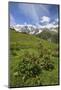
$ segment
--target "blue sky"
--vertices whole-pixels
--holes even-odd
[[[16,3],[10,2],[9,5],[9,9],[10,21],[10,25],[24,24],[30,24],[37,25],[38,24],[43,26],[44,25],[54,23],[52,24],[57,24],[58,22],[58,5],[54,5],[40,4],[35,4],[21,3]]]

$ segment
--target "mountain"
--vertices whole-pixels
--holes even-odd
[[[50,28],[46,27],[48,28],[44,27],[44,28],[39,25],[40,26],[28,24],[27,25],[23,24],[24,25],[18,25],[18,24],[14,26],[9,27],[13,29],[14,29],[18,32],[25,32],[29,34],[38,34],[45,30],[54,31],[54,32],[58,32],[58,27],[52,27]]]
[[[47,40],[51,42],[58,43],[59,39],[58,29],[54,29],[48,30],[46,29],[44,30],[40,33],[36,35],[36,36],[45,40]]]

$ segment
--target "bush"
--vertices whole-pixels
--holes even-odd
[[[17,56],[17,53],[15,51],[11,51],[11,53],[13,56]]]
[[[45,70],[53,70],[54,68],[54,67],[51,56],[49,55],[45,55],[44,57],[43,64],[44,65],[42,65]]]
[[[44,69],[47,70],[53,70],[54,69],[54,65],[52,63],[48,63],[44,65]]]
[[[36,65],[34,65],[31,69],[32,73],[32,77],[33,76],[39,75],[41,71],[40,66]]]
[[[52,52],[52,56],[54,57],[58,57],[59,55],[58,51],[54,52]]]
[[[15,48],[17,52],[18,51],[20,50],[20,47],[17,47]]]
[[[32,54],[32,55],[28,53],[25,53],[21,60],[20,61],[18,65],[18,70],[17,70],[20,77],[22,74],[22,77],[24,80],[29,78],[30,77],[35,77],[40,74],[42,70],[41,71],[41,67],[39,63],[40,60],[39,59],[36,55]],[[26,56],[26,54],[27,54],[27,55]]]

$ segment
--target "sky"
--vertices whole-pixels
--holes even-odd
[[[38,25],[44,27],[44,26],[51,27],[52,25],[55,26],[53,25],[58,25],[59,18],[57,17],[59,17],[58,14],[58,5],[44,4],[36,4],[24,3],[20,3],[10,2],[9,5],[9,14],[10,24],[11,26],[23,24],[27,24]]]

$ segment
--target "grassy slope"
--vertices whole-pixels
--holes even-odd
[[[47,30],[45,30],[40,33],[36,35],[36,36],[45,40],[50,40],[51,42],[58,43],[59,39],[58,34],[58,32],[51,31]],[[57,29],[57,31],[58,31],[58,30]]]
[[[10,70],[9,75],[10,73],[10,86],[13,87],[17,87],[22,85],[23,86],[28,86],[43,85],[53,85],[58,84],[58,57],[56,55],[56,50],[58,47],[58,45],[57,44],[51,43],[42,39],[40,39],[32,35],[25,34],[16,32],[12,30],[10,30],[10,55],[9,59],[10,57],[9,64],[10,69],[9,67]],[[18,64],[21,59],[21,58],[25,52],[28,52],[26,51],[33,53],[34,52],[38,57],[39,53],[39,52],[42,48],[38,46],[40,46],[40,45],[41,42],[44,49],[45,48],[48,50],[50,50],[50,55],[51,53],[52,60],[54,63],[54,68],[55,66],[54,70],[50,71],[47,71],[43,70],[43,74],[42,72],[40,75],[35,78],[30,78],[25,81],[27,82],[23,82],[22,78],[20,77],[15,77],[14,75],[15,71],[17,68]],[[45,53],[47,53],[46,49],[44,52]],[[37,83],[38,81],[38,79],[40,83],[39,84]],[[39,50],[37,49],[39,48]]]

